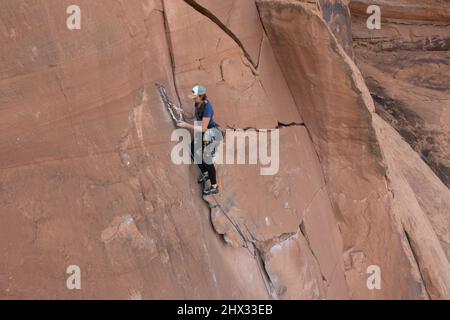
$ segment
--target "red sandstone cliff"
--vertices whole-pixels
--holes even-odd
[[[0,299],[82,299],[103,298],[134,299],[176,298],[205,299],[450,299],[450,191],[445,184],[448,161],[448,44],[448,2],[436,0],[427,5],[414,1],[377,1],[385,12],[385,26],[377,33],[364,30],[366,1],[296,0],[120,0],[76,1],[82,11],[82,30],[69,31],[65,26],[69,0],[36,1],[7,0],[0,3],[0,116],[1,122],[0,169]],[[173,124],[153,85],[157,82],[165,85],[172,99],[189,108],[188,92],[195,83],[205,84],[222,127],[280,129],[280,170],[276,176],[261,176],[258,166],[219,166],[221,208],[210,209],[200,196],[195,167],[174,165],[170,159]],[[68,291],[66,267],[77,264],[82,269],[82,291]],[[382,272],[381,290],[367,289],[367,267],[377,264]]]

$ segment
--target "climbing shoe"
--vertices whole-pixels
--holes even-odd
[[[208,174],[204,175],[203,173],[199,178],[198,180],[198,184],[206,183],[210,178],[209,178]]]
[[[203,192],[203,195],[207,196],[209,195],[218,194],[219,192],[219,190],[217,186],[215,187],[211,187],[207,189],[206,188]]]

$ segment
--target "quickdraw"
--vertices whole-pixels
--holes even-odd
[[[159,92],[161,100],[168,110],[171,116],[172,120],[176,123],[182,121],[184,121],[183,110],[181,107],[177,107],[174,103],[171,102],[166,92],[165,88],[162,84],[156,83],[155,85],[158,92]]]

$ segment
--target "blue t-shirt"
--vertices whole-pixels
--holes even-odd
[[[199,104],[195,103],[195,116],[197,121],[202,121],[203,117],[209,117],[210,119],[210,121],[208,125],[208,128],[211,128],[215,126],[214,117],[214,112],[213,107],[209,101],[207,101],[205,105],[204,111],[201,119],[198,114],[198,105]]]

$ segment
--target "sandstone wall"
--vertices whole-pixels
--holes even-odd
[[[448,298],[448,277],[440,278],[448,263],[440,243],[436,240],[432,246],[440,253],[427,261],[433,265],[436,277],[420,274],[404,229],[418,242],[421,235],[426,234],[434,238],[443,231],[423,228],[411,232],[399,218],[407,219],[400,214],[399,207],[403,208],[409,203],[395,198],[396,192],[401,193],[403,189],[397,188],[393,193],[391,185],[396,183],[391,175],[392,162],[387,162],[384,156],[393,147],[386,144],[387,137],[380,137],[378,130],[380,123],[373,121],[374,105],[363,79],[354,63],[342,49],[324,21],[308,6],[296,1],[261,1],[258,4],[267,33],[303,118],[318,152],[326,179],[327,188],[339,218],[339,226],[343,236],[346,277],[353,296],[361,298],[376,297],[376,293],[369,293],[360,287],[362,272],[373,261],[378,261],[387,273],[382,294],[391,298],[423,298],[429,296],[436,298]],[[420,210],[406,212],[418,219],[427,219]],[[443,192],[438,201],[448,202],[448,194]],[[440,215],[444,220],[448,221],[447,215]],[[423,273],[427,271],[426,267],[420,266]],[[445,203],[443,211],[448,211]],[[415,159],[420,166],[422,161]],[[446,238],[448,228],[444,232]]]
[[[0,5],[0,131],[0,299],[165,299],[294,299],[401,298],[420,299],[449,297],[448,250],[449,193],[447,188],[386,122],[374,114],[375,106],[359,71],[353,62],[347,1],[330,1],[116,0],[76,1],[82,11],[82,30],[70,31],[65,27],[69,0],[4,0]],[[220,208],[210,209],[200,195],[195,166],[175,166],[171,160],[173,124],[153,84],[164,84],[171,98],[192,113],[192,102],[187,98],[192,86],[200,82],[208,88],[218,122],[225,128],[280,129],[280,170],[276,176],[260,176],[260,165],[219,166]],[[79,264],[82,274],[82,291],[69,291],[66,287],[66,267]],[[380,265],[382,272],[382,290],[367,289],[367,266]]]

